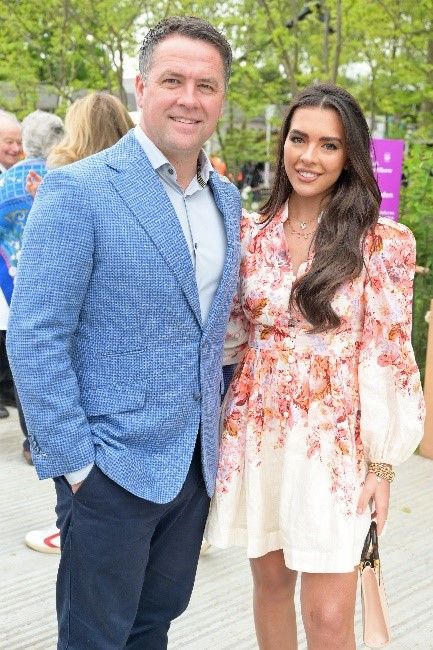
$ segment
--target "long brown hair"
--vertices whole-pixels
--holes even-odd
[[[342,88],[331,84],[321,83],[308,86],[295,97],[290,105],[281,129],[278,145],[276,172],[270,197],[261,210],[266,224],[275,217],[289,197],[292,189],[284,167],[284,146],[295,109],[303,107],[319,107],[336,111],[341,119],[345,136],[347,158],[345,167],[331,191],[330,198],[322,213],[321,219],[312,244],[315,254],[311,267],[308,272],[294,283],[291,298],[291,304],[295,303],[301,313],[312,326],[312,331],[319,332],[337,327],[342,323],[332,307],[331,302],[338,288],[359,275],[363,267],[362,244],[367,233],[377,222],[381,197],[373,169],[370,152],[371,140],[367,123],[360,107],[352,95]]]
[[[103,92],[93,92],[75,101],[68,109],[65,118],[66,135],[50,154],[46,163],[49,168],[59,167],[82,159],[88,156],[99,152],[113,145],[134,126],[133,122],[126,109],[117,97]]]

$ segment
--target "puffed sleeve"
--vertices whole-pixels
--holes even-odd
[[[246,351],[249,334],[249,322],[243,310],[241,294],[242,288],[242,276],[244,265],[244,260],[245,252],[251,239],[254,216],[243,209],[241,224],[241,253],[240,276],[236,293],[233,300],[225,341],[223,363],[225,365],[237,364],[243,357]]]
[[[361,435],[367,460],[398,465],[408,458],[416,448],[423,434],[424,404],[419,374],[411,343],[413,281],[415,269],[415,240],[409,229],[402,225],[382,220],[368,237],[365,246],[365,259],[367,266],[366,281],[364,294],[365,308],[359,367],[359,382],[361,409]]]

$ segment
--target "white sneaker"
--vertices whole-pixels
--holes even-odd
[[[51,553],[60,554],[60,531],[55,527],[42,530],[33,530],[28,532],[25,537],[25,542],[28,547],[36,551],[44,553]]]

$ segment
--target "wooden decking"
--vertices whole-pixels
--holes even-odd
[[[39,482],[33,469],[24,462],[21,456],[21,436],[15,409],[11,409],[11,417],[0,422],[0,650],[54,650],[56,643],[56,628],[54,606],[54,586],[58,556],[40,554],[26,548],[23,541],[25,533],[30,529],[50,526],[54,520],[54,492],[50,481]],[[398,470],[398,479],[394,487],[389,526],[381,544],[386,584],[391,610],[393,634],[390,650],[433,650],[433,462],[415,455]],[[256,646],[251,610],[251,582],[248,565],[242,548],[225,551],[216,550],[200,559],[196,584],[189,610],[172,625],[169,650],[255,650]],[[299,649],[306,650],[305,637],[299,629]],[[357,617],[357,635],[361,649],[360,616],[358,606]]]

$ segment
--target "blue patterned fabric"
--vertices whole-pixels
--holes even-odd
[[[131,131],[109,150],[49,173],[41,186],[28,219],[11,308],[8,336],[8,353],[27,422],[35,467],[40,478],[61,475],[81,468],[93,461],[112,479],[135,495],[160,503],[168,502],[179,492],[188,470],[200,427],[203,471],[208,493],[213,493],[217,463],[219,406],[222,389],[222,349],[230,307],[236,287],[239,263],[240,196],[236,188],[213,173],[209,182],[217,205],[224,218],[228,241],[226,261],[206,326],[202,327],[198,294],[191,260],[179,221],[158,177]]]
[[[35,158],[19,162],[0,175],[0,288],[4,293],[6,301],[10,304],[24,227],[34,199],[25,189],[27,175],[31,169],[43,177],[47,171],[43,159]]]

